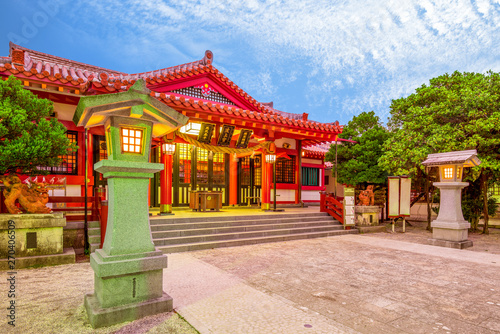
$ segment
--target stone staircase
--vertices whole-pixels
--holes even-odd
[[[345,230],[341,224],[326,213],[313,213],[309,212],[304,214],[298,213],[276,213],[253,215],[204,217],[190,218],[160,218],[150,219],[151,232],[155,246],[165,253],[171,253],[254,244],[331,236],[358,233],[358,229]]]
[[[90,247],[90,253],[93,253],[95,250],[100,248],[101,239],[101,235],[100,222],[98,221],[88,221],[88,240]]]

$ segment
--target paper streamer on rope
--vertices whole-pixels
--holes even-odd
[[[267,152],[272,153],[269,148],[272,142],[268,141],[264,142],[252,147],[239,149],[224,147],[216,146],[208,144],[202,143],[191,137],[176,130],[175,135],[178,136],[190,144],[210,151],[219,153],[238,154],[250,153],[257,149],[264,148]]]

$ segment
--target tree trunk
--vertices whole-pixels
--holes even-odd
[[[432,231],[431,224],[431,208],[429,194],[429,172],[426,173],[425,192],[425,197],[427,205],[427,230]]]
[[[489,234],[488,223],[489,225],[488,204],[488,177],[484,168],[482,168],[481,179],[481,184],[483,192],[483,214],[484,220],[483,218],[484,223],[483,234]]]

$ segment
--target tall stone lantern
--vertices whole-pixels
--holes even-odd
[[[149,162],[152,137],[161,137],[186,124],[188,118],[158,101],[152,97],[143,80],[139,80],[126,92],[95,96],[81,97],[73,120],[76,125],[85,127],[104,126],[109,159],[98,161],[93,168],[108,179],[108,220],[103,248],[91,254],[90,263],[94,271],[94,293],[85,295],[85,305],[91,325],[95,328],[114,324],[172,310],[172,298],[163,291],[163,268],[167,268],[167,257],[160,251],[156,250],[152,240],[149,223],[148,200],[148,191],[149,179],[153,177],[154,173],[164,169],[164,164]]]
[[[468,240],[468,230],[471,224],[465,220],[464,221],[461,204],[461,190],[470,184],[462,181],[463,168],[478,166],[481,162],[477,157],[477,150],[467,150],[433,154],[430,154],[422,164],[428,167],[439,167],[440,182],[434,182],[434,185],[440,189],[440,204],[438,218],[431,223],[433,231],[433,238],[429,240],[431,244],[441,246],[461,249],[472,246],[472,241]]]

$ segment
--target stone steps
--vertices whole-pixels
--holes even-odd
[[[227,215],[215,215],[215,212],[208,212],[206,213],[200,212],[198,217],[190,217],[180,218],[176,216],[156,216],[150,220],[150,225],[156,225],[176,223],[212,222],[217,221],[227,221],[250,220],[256,220],[275,219],[273,220],[288,218],[305,218],[304,214],[292,213],[265,213],[242,215],[235,215],[231,216]],[[307,217],[328,217],[334,219],[326,213],[322,212],[306,212]]]
[[[231,240],[222,240],[211,242],[204,242],[181,244],[157,247],[158,249],[163,251],[164,254],[191,251],[210,249],[224,247],[230,247],[273,242],[280,242],[304,239],[333,236],[357,233],[357,230],[334,230],[336,231],[323,232],[307,233],[283,235],[271,236],[256,238],[251,238]]]
[[[206,223],[206,227],[202,228],[174,229],[176,230],[158,231],[152,232],[153,239],[174,238],[199,235],[221,234],[228,233],[259,231],[272,229],[276,230],[294,228],[320,227],[327,226],[337,229],[342,229],[343,227],[330,221],[317,221],[313,222],[304,222],[306,223],[297,222],[269,224],[232,225],[230,226],[210,226]]]
[[[344,230],[342,225],[326,213],[314,213],[308,212],[304,214],[296,213],[264,214],[233,216],[214,216],[186,218],[158,218],[150,219],[150,224],[154,245],[165,253],[170,253],[206,249],[282,241],[331,236],[345,234],[358,233],[358,229]]]
[[[88,240],[90,248],[90,253],[96,252],[95,251],[95,250],[100,248],[101,239],[101,235],[100,222],[98,221],[88,221]]]
[[[150,221],[151,229],[152,233],[161,231],[197,229],[207,229],[220,228],[255,225],[270,224],[304,223],[310,222],[314,223],[320,221],[325,222],[327,221],[332,223],[334,222],[333,217],[321,216],[306,217],[272,218],[257,218],[260,216],[251,217],[245,216],[247,219],[240,219],[220,221],[213,217],[209,218],[210,220],[191,222],[193,221],[174,221],[161,224],[156,223],[157,219]],[[222,218],[228,218],[227,216]],[[337,225],[339,223],[335,221]],[[229,217],[234,218],[238,217]]]

